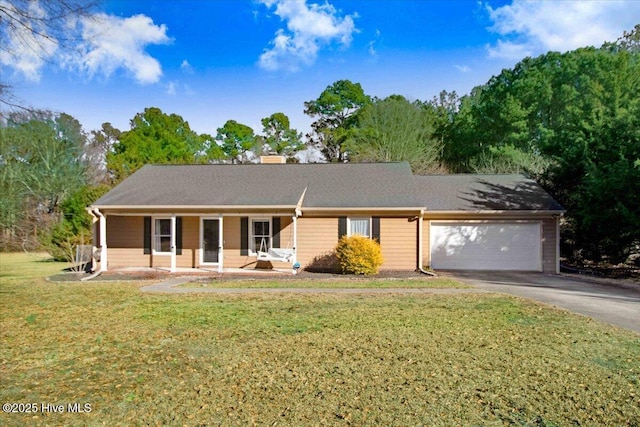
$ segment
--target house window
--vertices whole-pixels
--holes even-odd
[[[250,250],[255,253],[259,251],[266,252],[271,248],[271,223],[270,219],[251,219],[251,225]]]
[[[366,237],[371,237],[371,222],[370,218],[348,218],[348,235],[351,236],[357,234]]]
[[[167,218],[156,218],[154,221],[154,252],[159,253],[171,253],[171,220]]]

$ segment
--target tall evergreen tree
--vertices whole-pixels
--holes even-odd
[[[197,134],[181,116],[174,114],[165,114],[158,108],[153,107],[145,109],[143,113],[138,113],[130,122],[131,129],[121,133],[119,139],[111,145],[111,149],[106,155],[107,168],[113,180],[117,182],[125,178],[147,163],[156,164],[176,164],[205,163],[209,161],[205,138]]]
[[[328,162],[343,162],[348,159],[342,146],[349,136],[349,130],[355,125],[355,113],[362,107],[371,103],[370,97],[365,94],[360,84],[345,80],[339,80],[326,88],[317,99],[305,102],[305,108],[304,113],[313,118],[318,118],[311,125],[313,132],[307,135],[308,143],[322,152]]]

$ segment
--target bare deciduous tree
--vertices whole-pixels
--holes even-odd
[[[0,0],[0,68],[11,68],[23,75],[30,80],[38,80],[40,67],[63,51],[68,51],[76,48],[80,39],[76,24],[79,18],[90,18],[98,1],[90,0]],[[6,80],[0,84],[0,104],[12,109],[17,108],[28,109],[21,100],[13,94],[11,85]]]

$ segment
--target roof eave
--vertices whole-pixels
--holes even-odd
[[[249,210],[254,209],[268,209],[275,210],[286,209],[295,210],[297,206],[295,205],[92,205],[87,209],[114,210],[150,211],[157,210],[196,210],[200,209],[209,211],[212,210],[234,210],[245,209]]]
[[[501,215],[524,216],[539,216],[562,215],[567,211],[563,210],[550,210],[539,209],[535,210],[426,210],[425,215],[459,216],[462,215]]]
[[[366,211],[378,211],[401,212],[418,212],[422,211],[426,208],[422,206],[416,207],[411,206],[403,207],[392,207],[370,206],[365,206],[357,207],[351,206],[347,207],[343,206],[336,207],[302,207],[302,213],[307,212],[312,213],[316,212],[320,213],[329,212],[343,212]]]

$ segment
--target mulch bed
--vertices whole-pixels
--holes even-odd
[[[609,265],[588,265],[573,263],[563,263],[561,266],[561,272],[611,279],[620,279],[636,281],[640,281],[640,268],[626,265],[613,266]]]

